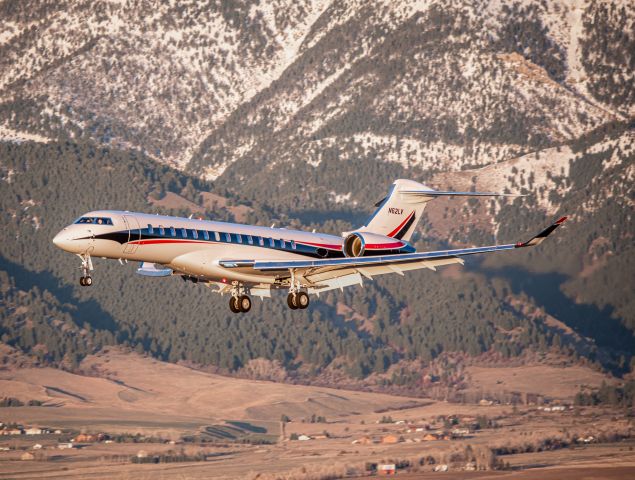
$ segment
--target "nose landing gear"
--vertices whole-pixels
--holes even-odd
[[[82,275],[79,282],[81,286],[91,286],[93,282],[90,274],[93,270],[93,266],[92,261],[90,256],[87,252],[86,254],[78,254],[78,255],[82,261],[81,270],[82,268]]]

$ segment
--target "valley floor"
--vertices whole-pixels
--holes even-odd
[[[0,371],[0,390],[3,396],[43,402],[42,406],[0,407],[0,423],[22,426],[26,433],[0,436],[0,479],[112,479],[197,479],[202,478],[271,480],[281,475],[288,480],[340,478],[365,475],[369,464],[409,462],[410,467],[399,471],[399,478],[495,479],[504,478],[584,479],[589,478],[635,478],[635,439],[631,436],[632,420],[627,411],[598,407],[571,407],[565,398],[553,403],[561,405],[555,411],[538,405],[485,405],[463,404],[361,392],[222,377],[128,353],[114,350],[85,360],[81,368],[92,375],[77,375],[50,368],[5,368]],[[522,370],[491,369],[501,386],[526,373]],[[48,427],[50,433],[27,435],[28,427]],[[465,471],[489,463],[505,470]],[[448,464],[449,472],[432,472],[435,467]],[[59,448],[73,437],[75,448]],[[80,435],[99,433],[107,436],[97,439]],[[485,382],[483,370],[479,370],[479,380]],[[472,466],[466,454],[477,458]],[[292,421],[281,423],[283,415]]]

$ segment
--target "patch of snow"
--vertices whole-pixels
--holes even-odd
[[[27,132],[23,132],[12,129],[4,125],[0,125],[0,141],[6,142],[21,143],[31,141],[42,143],[47,143],[51,141],[51,139],[41,135]]]
[[[345,194],[339,194],[333,191],[329,192],[329,194],[331,196],[333,203],[339,204],[350,203],[352,192],[349,192]]]
[[[520,176],[524,177],[526,181],[524,188],[535,193],[538,204],[550,215],[555,214],[560,205],[551,202],[549,193],[556,190],[559,195],[563,195],[570,190],[570,185],[566,184],[558,185],[553,178],[562,177],[569,178],[570,161],[576,156],[567,145],[538,151],[538,158],[535,152],[507,161],[491,165],[475,170],[470,170],[470,174],[477,177],[477,189],[484,191],[502,191],[506,188],[513,190],[510,186],[510,177],[516,180]],[[528,185],[528,178],[531,174],[533,178],[532,185]],[[542,186],[546,189],[542,194],[538,191]],[[520,193],[517,188],[510,193]]]
[[[205,180],[210,181],[214,181],[223,174],[230,164],[229,162],[225,162],[213,166],[209,166],[205,168],[201,177]]]

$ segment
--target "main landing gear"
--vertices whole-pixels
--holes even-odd
[[[82,268],[82,275],[79,282],[81,286],[91,286],[93,282],[90,273],[93,269],[93,266],[91,258],[89,254],[78,254],[78,255],[82,261],[81,270]]]
[[[293,269],[289,272],[291,273],[289,293],[287,297],[287,303],[290,309],[294,310],[299,309],[306,309],[309,305],[310,301],[307,293],[301,290],[300,291],[301,286],[300,282],[296,279],[295,275],[295,271]]]
[[[307,293],[303,292],[304,291],[300,291],[296,293],[289,293],[287,297],[287,303],[290,309],[294,310],[297,309],[306,309],[309,305],[310,302]]]
[[[231,297],[229,302],[230,310],[234,313],[244,313],[248,312],[251,308],[252,303],[250,297],[246,295],[242,295],[238,297]]]
[[[230,310],[234,313],[244,313],[248,312],[251,308],[252,302],[250,297],[244,293],[244,288],[238,284],[234,284],[232,290],[232,296],[230,297],[229,304]]]

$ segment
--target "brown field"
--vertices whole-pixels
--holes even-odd
[[[604,381],[610,382],[606,375],[582,366],[559,367],[543,365],[496,368],[476,366],[470,366],[465,369],[470,377],[470,383],[471,389],[487,392],[510,391],[525,393],[537,393],[554,398],[572,398],[584,386],[598,387]]]
[[[77,375],[50,368],[0,369],[0,391],[3,396],[44,401],[46,406],[0,408],[0,421],[64,429],[63,435],[19,435],[0,437],[0,446],[10,451],[0,451],[0,479],[38,478],[147,479],[249,478],[267,480],[275,478],[300,479],[338,478],[349,473],[361,473],[366,462],[409,460],[415,463],[424,456],[434,456],[438,463],[469,446],[473,449],[533,445],[545,438],[571,439],[591,435],[598,437],[613,432],[629,432],[631,420],[621,412],[598,408],[568,409],[563,412],[546,412],[530,405],[513,409],[508,405],[475,406],[371,393],[229,378],[114,350],[87,358],[80,367],[93,376]],[[417,466],[419,473],[399,473],[398,478],[577,478],[635,478],[635,442],[626,441],[577,445],[550,451],[501,455],[498,459],[513,469],[504,471],[432,473],[432,465]],[[489,368],[470,367],[473,379],[482,389],[491,385],[521,390],[524,386],[534,393],[544,393],[565,398],[581,383],[594,384],[602,380],[587,369],[552,369],[548,367]],[[182,443],[183,435],[202,435],[206,428],[226,427],[230,421],[258,429],[279,442],[267,445],[249,445],[230,441]],[[424,432],[408,431],[408,425],[427,425],[431,431],[443,427],[439,415],[455,415],[464,422],[482,415],[495,422],[495,427],[474,431],[462,438],[423,441]],[[127,433],[159,437],[152,443],[88,443],[81,449],[58,450],[57,443],[79,432],[116,434]],[[142,450],[150,456],[179,452],[189,456],[207,454],[207,460],[137,465],[130,460]],[[396,443],[352,443],[365,438],[380,440],[391,435],[403,441]],[[290,440],[291,434],[318,436],[327,431],[330,437],[304,441]],[[327,417],[325,423],[306,423],[312,415]],[[280,416],[284,414],[293,419],[281,429]],[[36,457],[31,460],[19,460],[27,450]],[[394,423],[377,423],[384,415],[392,417]],[[43,445],[42,449],[32,450],[35,443]]]

